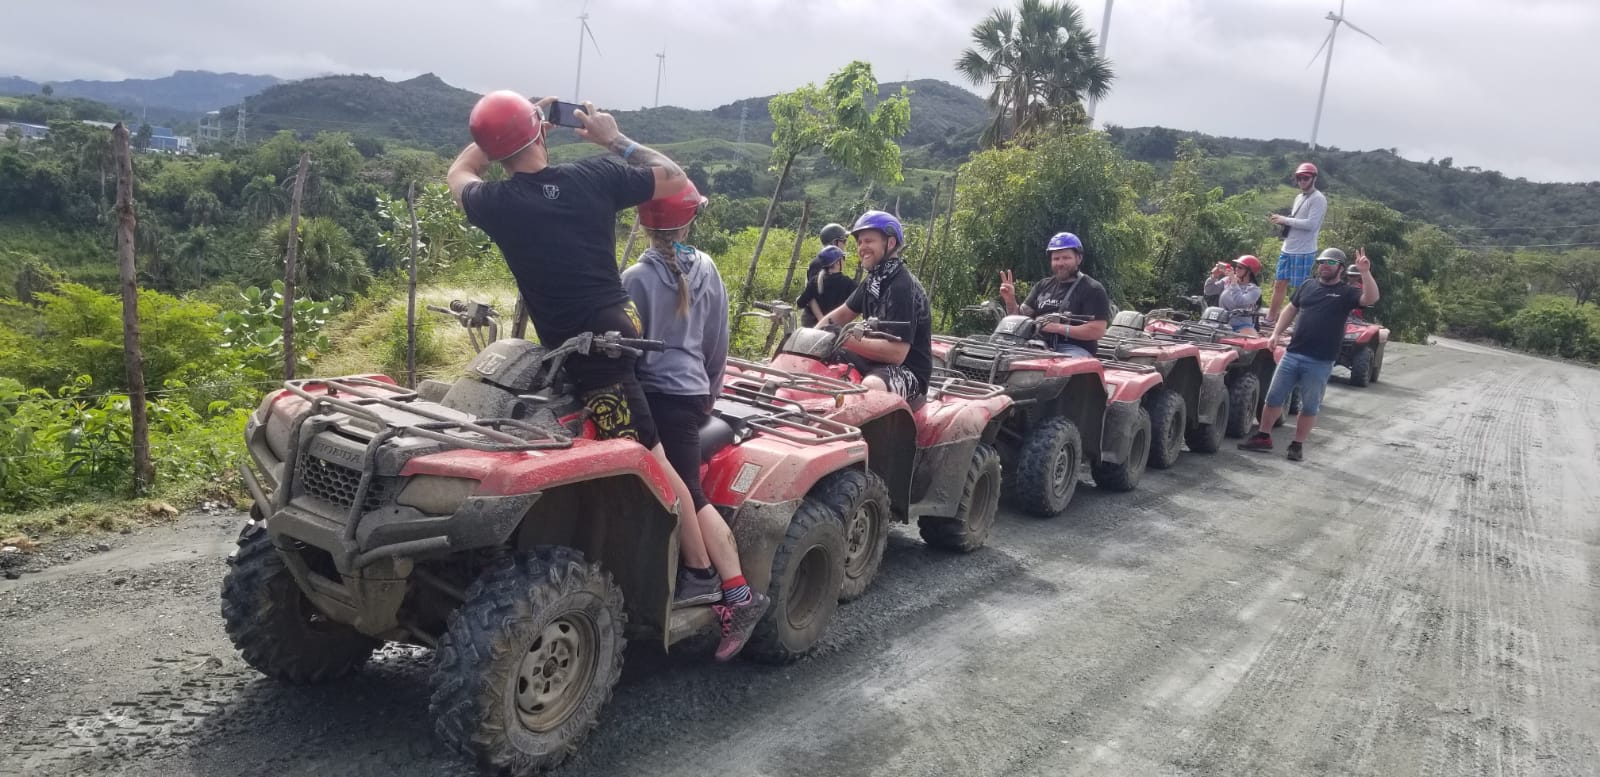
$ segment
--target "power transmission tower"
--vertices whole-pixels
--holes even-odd
[[[236,129],[234,144],[237,146],[245,145],[247,137],[246,132],[246,124],[247,120],[246,105],[242,101],[237,114]]]
[[[742,107],[738,135],[738,143],[743,144],[746,138],[746,127],[749,111],[749,106],[747,104]]]

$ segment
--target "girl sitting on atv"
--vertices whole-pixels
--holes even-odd
[[[1232,273],[1220,276],[1214,275],[1206,280],[1203,293],[1208,296],[1216,295],[1218,299],[1217,305],[1228,310],[1250,309],[1255,311],[1260,305],[1261,292],[1257,284],[1262,268],[1260,261],[1253,255],[1244,255],[1232,262]],[[1253,316],[1240,314],[1232,317],[1229,324],[1234,331],[1246,336],[1258,336]]]
[[[718,661],[728,661],[741,650],[770,603],[764,594],[752,591],[741,572],[736,542],[728,525],[706,497],[701,484],[700,433],[721,390],[726,363],[729,333],[726,290],[711,257],[681,242],[707,201],[691,183],[678,193],[639,205],[638,218],[652,244],[637,263],[622,274],[622,283],[638,309],[643,337],[664,342],[663,351],[644,354],[636,369],[666,457],[687,486],[696,511],[696,525],[679,527],[685,557],[676,581],[675,607],[712,604],[722,621],[723,638],[716,651]]]

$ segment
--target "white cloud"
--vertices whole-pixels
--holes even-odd
[[[151,77],[182,68],[267,72],[286,78],[350,71],[401,78],[429,71],[468,89],[511,88],[572,96],[581,0],[462,0],[457,3],[283,0],[269,5],[228,0],[198,5],[180,0],[149,0],[111,16],[91,0],[19,4],[5,12],[12,35],[0,52],[0,71],[37,79]],[[1600,180],[1600,156],[1591,151],[1600,108],[1591,82],[1600,68],[1600,4],[1589,0],[1348,0],[1345,14],[1384,45],[1344,30],[1338,38],[1319,141],[1346,149],[1392,147],[1413,158],[1444,157],[1539,180]],[[663,101],[702,109],[819,80],[851,59],[871,60],[881,80],[930,77],[959,82],[952,63],[968,42],[968,32],[995,4],[978,0],[592,0],[587,7],[601,53],[585,52],[582,95],[619,108],[646,105],[653,97],[657,50],[669,52]],[[1116,8],[1108,48],[1119,77],[1098,117],[1127,126],[1153,124],[1244,137],[1308,138],[1322,66],[1305,67],[1329,28],[1324,16],[1337,0],[1123,0]],[[1079,4],[1091,27],[1098,27],[1104,6],[1099,0]]]

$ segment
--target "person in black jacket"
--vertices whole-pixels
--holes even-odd
[[[812,260],[808,269],[806,287],[794,304],[800,309],[802,326],[813,327],[821,317],[845,302],[856,289],[856,282],[842,272],[846,254],[839,245],[828,245]]]

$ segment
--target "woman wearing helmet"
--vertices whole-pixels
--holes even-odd
[[[1104,335],[1111,316],[1111,302],[1103,285],[1079,270],[1083,254],[1083,244],[1077,236],[1067,231],[1054,235],[1047,244],[1053,275],[1034,284],[1025,302],[1019,306],[1015,298],[1014,275],[1010,270],[1001,272],[1000,294],[1009,314],[1032,316],[1059,314],[1086,317],[1088,322],[1073,324],[1050,322],[1039,328],[1056,352],[1079,357],[1095,357],[1099,338]]]
[[[1206,281],[1203,292],[1207,295],[1218,294],[1218,306],[1228,310],[1258,309],[1262,293],[1257,285],[1262,265],[1254,255],[1244,255],[1232,262],[1231,273],[1221,278],[1213,277]],[[1249,337],[1257,336],[1254,317],[1250,315],[1235,314],[1228,323],[1234,331]]]
[[[850,231],[856,240],[858,256],[868,275],[845,302],[825,315],[817,322],[819,327],[843,325],[862,315],[897,324],[884,327],[885,332],[898,336],[898,341],[852,337],[843,344],[855,358],[851,360],[863,374],[863,384],[870,388],[890,391],[910,400],[925,395],[932,371],[931,316],[929,302],[921,285],[898,255],[904,244],[904,232],[898,219],[884,211],[868,211],[857,220]]]
[[[829,244],[812,260],[808,269],[806,286],[794,305],[801,310],[802,325],[808,327],[815,326],[822,316],[845,302],[854,292],[857,285],[854,280],[842,272],[846,253],[840,246]]]
[[[706,200],[691,183],[677,194],[640,204],[638,218],[651,244],[639,261],[622,274],[622,283],[638,309],[643,337],[664,342],[665,350],[644,354],[636,369],[666,457],[687,487],[698,520],[681,526],[683,565],[679,567],[674,607],[713,604],[726,627],[715,657],[723,662],[738,653],[768,605],[767,597],[750,589],[742,575],[735,540],[727,524],[705,496],[700,482],[700,431],[708,419],[714,399],[720,393],[726,362],[729,333],[726,290],[712,258],[683,242]]]

